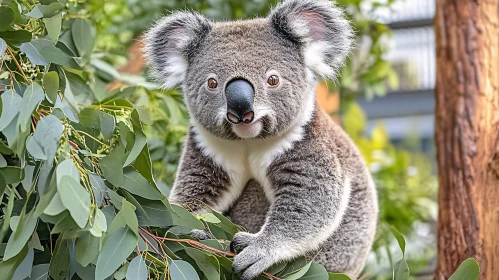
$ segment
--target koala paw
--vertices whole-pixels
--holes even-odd
[[[244,271],[241,278],[243,280],[248,280],[256,278],[274,263],[272,249],[261,242],[259,242],[257,235],[244,232],[239,232],[234,237],[230,245],[232,252],[242,250],[240,253],[235,256],[233,264],[233,270],[238,272]]]
[[[188,235],[193,237],[199,240],[203,240],[212,239],[213,237],[211,233],[207,230],[203,230],[193,229],[192,231],[188,233]]]

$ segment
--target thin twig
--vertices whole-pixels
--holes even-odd
[[[17,66],[20,71],[20,72],[26,81],[28,81],[29,80],[23,71],[22,68],[17,60],[14,55],[9,46],[7,46],[7,50]]]
[[[138,227],[145,233],[150,236],[157,241],[159,240],[162,241],[167,241],[181,243],[186,243],[195,247],[201,248],[209,251],[227,256],[232,257],[236,256],[237,255],[231,252],[222,251],[217,249],[201,243],[194,240],[186,239],[175,239],[163,237],[159,237],[151,233],[142,227]],[[266,272],[262,274],[269,279],[278,280],[282,280],[282,279]]]

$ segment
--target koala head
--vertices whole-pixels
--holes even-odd
[[[158,80],[167,88],[180,85],[193,123],[202,127],[216,136],[227,139],[258,138],[267,138],[281,135],[292,128],[307,122],[313,114],[315,103],[314,93],[318,78],[325,77],[334,78],[337,70],[342,64],[350,49],[353,36],[349,23],[343,16],[342,11],[326,0],[287,0],[275,7],[266,18],[226,22],[211,22],[200,14],[188,12],[176,12],[159,20],[145,35],[145,52],[152,70]]]

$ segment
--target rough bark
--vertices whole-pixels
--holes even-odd
[[[438,263],[436,273],[436,279],[448,279],[457,268],[461,262],[470,257],[476,258],[481,268],[481,279],[498,279],[499,275],[499,115],[498,107],[499,97],[499,53],[498,0],[437,0],[435,26],[437,45],[436,120],[436,139],[439,179]]]

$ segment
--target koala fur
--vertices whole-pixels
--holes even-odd
[[[226,22],[212,22],[197,13],[177,12],[165,17],[149,30],[145,38],[148,61],[156,77],[166,87],[181,86],[190,117],[190,126],[176,179],[170,197],[171,202],[181,204],[187,203],[197,211],[202,211],[203,203],[218,211],[231,215],[233,221],[247,228],[250,232],[238,232],[230,244],[242,251],[235,257],[233,267],[235,271],[243,271],[242,279],[253,279],[273,264],[305,255],[311,256],[329,271],[345,273],[355,279],[361,273],[374,238],[378,211],[375,185],[358,150],[350,139],[318,106],[315,100],[315,88],[319,78],[325,77],[334,78],[350,49],[353,37],[348,21],[344,19],[342,11],[326,0],[288,0],[276,6],[266,18]],[[234,80],[242,80],[253,88],[252,107],[254,118],[251,123],[234,124],[228,120],[227,85]],[[278,86],[270,86],[266,80],[273,75],[279,78]],[[214,79],[218,86],[210,89],[208,79]]]

